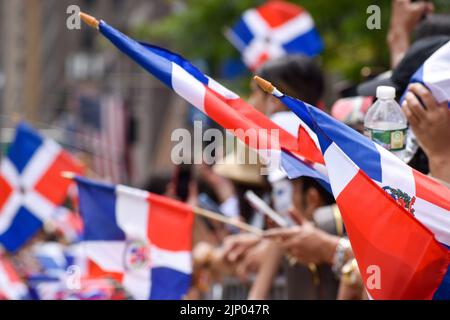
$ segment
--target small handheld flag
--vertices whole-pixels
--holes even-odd
[[[262,114],[234,93],[203,73],[182,57],[165,49],[135,41],[113,28],[103,21],[93,22],[92,17],[82,14],[81,18],[91,25],[98,26],[99,31],[120,50],[191,104],[242,140],[252,148],[257,150],[263,158],[268,159],[269,164],[297,161],[298,166],[288,166],[292,172],[287,172],[291,176],[309,175],[312,171],[326,180],[323,158],[316,144],[307,136],[300,140]],[[250,134],[255,139],[249,139],[246,135]]]
[[[448,248],[450,244],[450,190],[424,175],[413,170],[392,154],[352,129],[337,121],[321,111],[301,101],[285,95],[263,79],[255,77],[255,81],[266,91],[277,97],[317,133],[328,171],[332,190],[344,220],[347,232],[365,284],[374,265],[380,272],[381,287],[365,286],[372,299],[450,299],[449,266],[450,252]]]
[[[9,252],[14,252],[26,243],[42,227],[44,222],[51,218],[54,212],[65,200],[71,182],[61,177],[61,172],[67,170],[82,174],[82,166],[54,141],[50,139],[44,139],[40,134],[27,124],[22,122],[17,126],[15,138],[8,151],[7,157],[2,160],[0,172],[0,242]]]
[[[80,210],[84,223],[83,243],[89,260],[88,265],[88,274],[92,277],[101,277],[110,276],[118,281],[132,294],[135,299],[181,299],[187,292],[190,285],[192,268],[191,263],[193,213],[191,208],[183,203],[142,191],[122,186],[115,186],[97,183],[78,177],[76,181],[79,189],[79,198]]]
[[[254,71],[265,62],[271,59],[280,57],[287,54],[300,53],[313,57],[319,54],[323,51],[323,42],[315,26],[311,15],[303,8],[294,4],[282,1],[269,1],[259,7],[246,10],[237,23],[226,32],[226,36],[235,47],[240,51],[244,62],[250,70]]]

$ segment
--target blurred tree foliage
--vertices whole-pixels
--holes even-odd
[[[311,13],[315,21],[317,27],[325,42],[325,51],[321,56],[324,67],[327,71],[349,80],[359,81],[362,66],[370,66],[387,68],[389,64],[389,56],[386,41],[386,34],[389,28],[390,8],[390,0],[290,0],[290,2],[299,4]],[[244,10],[260,5],[266,1],[260,0],[179,0],[169,2],[174,10],[174,13],[160,20],[143,25],[136,29],[136,36],[145,39],[161,42],[190,59],[202,59],[208,64],[210,74],[217,75],[224,61],[232,57],[239,57],[238,53],[224,36],[224,31],[227,27],[232,26]],[[368,16],[367,11],[368,6],[376,4],[381,8],[381,30],[370,30],[365,26]]]

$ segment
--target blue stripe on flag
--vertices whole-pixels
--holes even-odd
[[[76,181],[78,185],[79,195],[79,202],[80,212],[83,218],[84,228],[83,240],[88,241],[116,241],[125,240],[125,235],[118,225],[116,218],[116,205],[115,188],[112,186],[104,184],[99,184],[88,181],[80,177],[76,177]]]
[[[181,300],[188,291],[191,285],[191,275],[180,272],[173,269],[168,268],[164,267],[154,268],[151,271],[151,285],[150,300]]]
[[[302,119],[309,128],[315,131],[320,129],[317,125],[315,121],[309,112],[307,104],[302,101],[293,98],[285,95],[279,99],[287,106],[301,119]],[[324,154],[326,150],[332,142],[332,141],[323,135],[316,133],[318,137],[322,152]]]
[[[291,180],[304,176],[315,178],[324,188],[332,194],[331,186],[327,177],[305,163],[299,159],[290,154],[285,151],[281,151],[281,158],[282,166]]]
[[[25,207],[21,207],[15,216],[9,228],[4,233],[0,235],[0,241],[6,249],[10,252],[15,252],[28,242],[42,227],[43,223]]]
[[[284,95],[280,100],[287,106],[298,116],[317,134],[323,155],[333,140],[352,160],[352,161],[372,179],[381,182],[382,176],[381,157],[373,142],[353,129],[344,124],[318,109],[299,100],[294,99]]]
[[[148,50],[155,54],[165,58],[170,61],[175,63],[184,69],[199,81],[206,85],[207,85],[209,80],[204,74],[188,61],[181,56],[170,51],[156,46],[141,42],[139,43]]]
[[[164,57],[159,55],[136,41],[130,38],[113,28],[103,21],[101,21],[99,27],[100,32],[123,52],[128,55],[141,66],[168,86],[172,88],[171,82],[172,66],[171,62]]]
[[[411,78],[409,83],[419,83],[424,84],[423,81],[423,64],[414,74]],[[400,99],[400,105],[402,105],[406,97],[406,93],[409,91],[406,89]]]
[[[423,64],[414,74],[411,79],[410,83],[416,82],[423,83],[423,75],[424,69]]]
[[[241,17],[237,23],[236,23],[232,29],[232,31],[236,37],[237,35],[242,42],[242,44],[248,46],[254,37],[253,33],[251,32],[246,23]]]
[[[59,265],[52,257],[40,255],[36,255],[38,256],[36,258],[42,268],[42,269],[47,270],[55,269],[60,270],[64,270],[64,266]]]
[[[319,54],[323,51],[324,47],[322,40],[316,28],[314,28],[301,35],[282,45],[286,52],[291,53],[295,53],[299,52],[309,56],[313,57]]]
[[[280,100],[287,106],[301,119],[305,122],[306,125],[312,129],[316,126],[313,119],[309,113],[307,109],[306,104],[302,101],[298,100],[286,95],[285,95],[280,98]]]
[[[308,109],[312,113],[318,124],[325,134],[330,138],[352,159],[352,161],[372,179],[381,182],[382,176],[381,157],[373,142],[353,129],[342,123],[316,108],[310,106]]]
[[[41,136],[31,127],[22,121],[16,128],[16,135],[14,140],[9,149],[8,153],[8,157],[15,166],[20,174],[24,169],[35,153],[39,147],[43,144],[43,140]]]

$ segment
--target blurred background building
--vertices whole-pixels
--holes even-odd
[[[119,52],[111,47],[98,36],[96,31],[82,25],[82,30],[69,30],[66,25],[68,6],[78,4],[83,10],[101,18],[125,33],[129,33],[140,24],[158,19],[170,13],[172,9],[164,0],[83,0],[79,1],[61,0],[0,0],[1,27],[0,32],[0,95],[2,142],[8,142],[11,138],[15,121],[20,118],[48,132],[55,138],[88,162],[100,177],[117,182],[142,184],[152,172],[170,166],[170,139],[171,127],[180,126],[177,119],[181,119],[186,105],[167,90],[161,90],[161,84]]]

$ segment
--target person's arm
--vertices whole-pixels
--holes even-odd
[[[363,281],[356,262],[356,259],[351,259],[342,267],[342,275],[340,279],[340,283],[337,298],[337,300],[363,300],[364,286]]]
[[[387,40],[390,51],[391,61],[391,68],[394,69],[402,59],[410,47],[410,37],[415,27],[420,21],[423,16],[433,11],[434,9],[432,2],[421,1],[413,2],[410,0],[392,0],[392,6],[390,28],[388,32]]]
[[[421,84],[416,83],[410,85],[402,108],[416,137],[420,145],[427,156],[429,161],[430,174],[435,178],[439,179],[450,184],[450,112],[447,101],[440,104],[437,103],[429,90]],[[424,103],[421,103],[418,98]]]
[[[257,273],[257,275],[249,293],[248,300],[263,300],[268,298],[274,279],[280,267],[284,254],[279,245],[271,241],[266,250],[264,262],[260,267]]]
[[[200,174],[203,179],[212,189],[215,193],[218,198],[219,204],[223,204],[229,199],[236,195],[236,192],[232,182],[228,179],[221,176],[213,172],[213,171],[210,167],[206,165],[202,165],[200,169]]]

